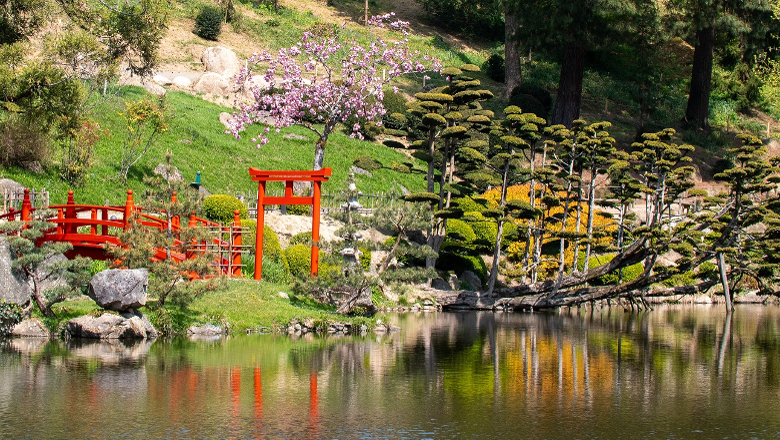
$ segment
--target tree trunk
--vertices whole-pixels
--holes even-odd
[[[313,170],[318,170],[322,169],[324,160],[324,154],[325,146],[328,139],[324,137],[320,137],[320,139],[316,142],[315,147],[315,153],[314,157]]]
[[[516,39],[516,33],[519,27],[517,16],[509,11],[509,2],[505,2],[505,86],[504,97],[509,98],[513,89],[522,84],[521,59],[520,61],[519,43]]]
[[[46,317],[52,318],[56,317],[50,306],[46,301],[44,295],[40,291],[38,287],[38,282],[35,278],[34,274],[30,273],[30,271],[26,271],[28,275],[33,281],[32,297],[42,314]]]
[[[711,87],[713,60],[715,37],[714,27],[712,26],[699,30],[696,35],[697,39],[697,44],[694,52],[694,56],[689,97],[686,112],[685,119],[699,129],[705,129],[708,125],[707,121],[709,109],[709,102]]]
[[[726,266],[724,254],[720,251],[717,255],[717,259],[720,275],[720,279],[723,290],[727,312],[731,313],[734,309],[732,301],[732,298],[729,286],[728,277],[726,271]]]
[[[430,156],[430,160],[428,164],[427,179],[427,192],[433,193],[435,188],[434,181],[435,177],[434,170],[435,164],[434,166],[435,140],[435,133],[433,128],[429,128],[428,147],[428,151]]]
[[[552,120],[552,124],[562,124],[571,129],[573,121],[579,117],[582,93],[582,86],[584,70],[585,52],[585,46],[580,43],[574,42],[566,42],[564,49],[564,57],[561,67],[559,85]]]

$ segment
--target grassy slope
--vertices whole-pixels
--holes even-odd
[[[247,174],[249,166],[264,169],[312,169],[314,133],[305,129],[293,127],[280,133],[270,132],[270,143],[258,149],[251,141],[252,133],[258,131],[259,127],[252,127],[238,140],[227,134],[218,119],[219,113],[230,110],[181,92],[170,92],[166,101],[173,116],[169,130],[163,134],[153,148],[130,170],[127,187],[137,192],[143,188],[142,177],[151,174],[156,165],[163,162],[166,149],[173,153],[173,164],[178,167],[187,181],[194,181],[197,171],[202,171],[202,181],[211,192],[232,194],[238,191],[257,190]],[[120,204],[124,202],[125,188],[121,183],[111,179],[116,175],[122,143],[123,122],[119,115],[124,106],[122,99],[135,100],[146,94],[142,89],[132,87],[124,89],[121,99],[113,99],[103,105],[97,118],[103,127],[109,129],[111,135],[100,140],[96,147],[94,163],[85,185],[75,190],[77,203]],[[325,166],[333,168],[333,178],[325,187],[325,192],[338,192],[344,188],[349,169],[356,157],[367,154],[376,158],[387,167],[412,160],[405,155],[378,144],[359,141],[337,133],[332,135],[326,150]],[[365,192],[387,190],[396,182],[411,190],[422,190],[424,183],[421,173],[401,174],[386,168],[373,172],[373,177],[357,176],[358,187]],[[3,169],[2,176],[13,179],[26,186],[37,188],[45,187],[52,193],[52,203],[63,203],[69,186],[59,178],[54,168],[42,175],[35,175],[19,168]],[[305,136],[307,140],[287,139],[282,136],[289,132]],[[422,165],[414,159],[420,169]]]

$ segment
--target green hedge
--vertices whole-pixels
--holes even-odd
[[[304,280],[308,278],[311,272],[311,248],[303,244],[294,244],[283,251],[283,254],[288,263],[290,272],[292,276],[298,279]]]
[[[481,257],[477,256],[456,254],[444,252],[443,251],[437,261],[437,269],[448,271],[453,271],[456,275],[460,275],[465,271],[471,271],[477,275],[483,283],[487,282],[488,275],[487,266]]]
[[[222,194],[215,194],[205,198],[203,202],[203,211],[206,218],[212,221],[224,224],[232,223],[234,219],[234,211],[238,209],[240,218],[244,219],[248,218],[248,214],[247,207],[239,200],[233,196]]]

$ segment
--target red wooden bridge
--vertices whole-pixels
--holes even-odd
[[[133,199],[133,190],[128,190],[125,205],[106,206],[79,204],[74,203],[73,191],[69,191],[67,203],[63,205],[51,205],[47,208],[52,214],[41,219],[52,224],[52,228],[45,231],[39,242],[68,242],[74,247],[65,255],[69,258],[82,256],[100,260],[106,260],[111,258],[107,252],[106,245],[124,246],[115,234],[119,231],[127,229],[133,221],[145,227],[168,230],[167,216],[159,212],[145,212],[144,208],[135,205]],[[232,277],[242,277],[241,253],[246,252],[241,240],[243,232],[237,210],[233,224],[226,226],[197,217],[192,213],[188,221],[188,227],[205,227],[212,233],[213,238],[195,245],[196,252],[207,252],[214,255],[213,263],[218,273]],[[10,209],[8,213],[0,216],[0,221],[31,221],[38,209],[31,206],[29,190],[25,189],[21,210]],[[163,260],[169,258],[178,261],[194,257],[194,253],[184,254],[159,248],[152,259]],[[171,221],[171,231],[178,240],[181,229],[181,219],[175,215]],[[175,192],[171,201],[177,200]],[[230,237],[226,241],[223,237]]]

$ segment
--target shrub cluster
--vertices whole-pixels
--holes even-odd
[[[206,218],[212,221],[224,224],[232,223],[234,219],[234,211],[238,209],[240,218],[244,219],[248,217],[248,212],[246,206],[239,200],[233,196],[221,194],[215,194],[205,198],[203,202],[203,211]]]
[[[293,244],[282,252],[289,266],[290,274],[297,279],[305,280],[309,277],[311,269],[311,248],[303,244]]]

